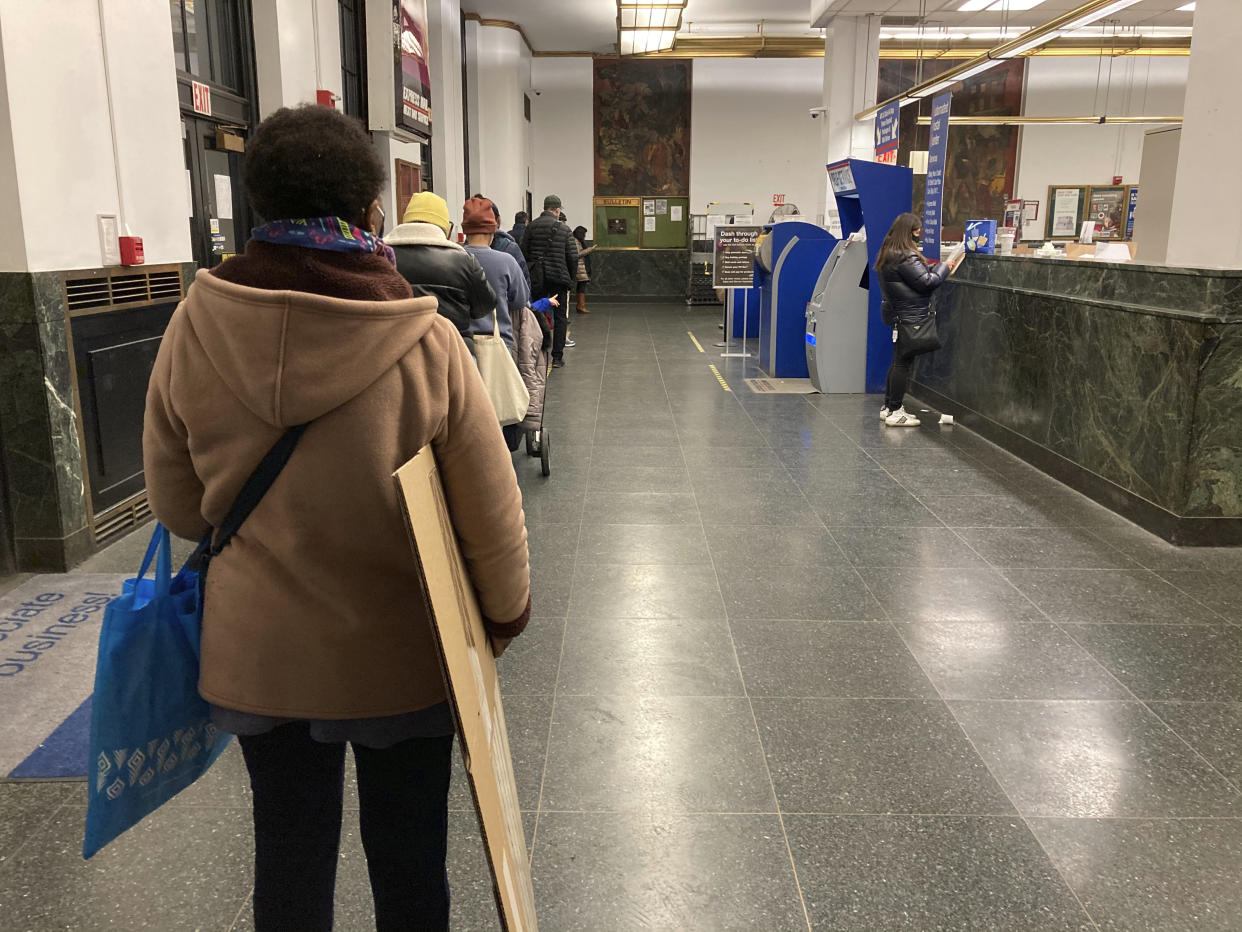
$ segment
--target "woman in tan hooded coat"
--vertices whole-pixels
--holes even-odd
[[[256,228],[244,254],[199,274],[169,323],[149,384],[143,454],[151,508],[180,537],[195,538],[220,525],[242,485],[269,448],[290,426],[309,424],[287,466],[210,570],[203,629],[200,689],[221,728],[239,734],[254,793],[256,848],[256,929],[329,929],[339,842],[345,743],[352,743],[357,766],[363,840],[370,868],[378,928],[448,928],[448,892],[444,868],[452,726],[434,643],[392,479],[393,472],[427,444],[434,449],[453,521],[490,632],[500,648],[523,629],[530,612],[529,565],[520,491],[493,409],[467,348],[431,298],[414,298],[381,240],[383,167],[361,125],[325,107],[311,106],[276,112],[260,125],[247,153],[246,186],[257,214],[281,220]]]

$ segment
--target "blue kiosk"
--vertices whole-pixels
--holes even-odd
[[[847,238],[856,232],[865,231],[870,282],[866,350],[866,391],[872,393],[883,392],[892,355],[892,330],[882,322],[880,311],[882,295],[874,266],[883,240],[897,215],[911,210],[913,191],[913,173],[910,168],[851,158],[827,165],[829,183],[839,211],[843,237]]]
[[[805,347],[806,312],[820,273],[838,241],[831,233],[821,227],[806,222],[790,220],[765,226],[759,245],[758,266],[761,294],[759,320],[759,366],[772,378],[808,378],[808,370]]]

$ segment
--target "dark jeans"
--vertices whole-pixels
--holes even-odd
[[[554,327],[552,356],[555,361],[563,358],[565,343],[567,338],[569,314],[569,298],[570,292],[567,287],[566,290],[557,293],[559,307],[554,308]]]
[[[306,723],[291,723],[264,734],[239,738],[253,788],[256,857],[254,902],[256,932],[318,932],[332,929],[335,882],[341,831],[345,745],[315,742]],[[445,866],[447,843],[447,796],[450,783],[452,736],[439,738],[412,738],[381,751],[354,745],[360,808],[360,827],[375,905],[377,930],[447,930],[449,926],[449,892]]]
[[[899,343],[894,345],[893,359],[888,373],[885,400],[885,406],[894,412],[902,406],[906,392],[913,363],[918,354],[911,353],[904,351]]]

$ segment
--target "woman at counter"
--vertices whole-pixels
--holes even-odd
[[[893,360],[887,377],[886,396],[879,416],[889,427],[917,427],[921,421],[905,411],[903,404],[913,362],[917,356],[938,347],[919,337],[920,333],[933,318],[930,306],[932,294],[948,277],[955,267],[943,262],[929,263],[919,252],[922,234],[922,220],[913,213],[902,213],[893,223],[881,246],[875,267],[883,296],[881,314],[885,324],[893,327],[895,334]]]

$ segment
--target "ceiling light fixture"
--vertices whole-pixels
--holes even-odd
[[[673,49],[687,0],[670,0],[666,2],[658,2],[630,0],[617,0],[618,50],[622,56],[646,54]]]
[[[1046,44],[1066,32],[1088,25],[1134,4],[1140,0],[1091,0],[1080,6],[1028,31],[1021,36],[993,48],[905,91],[900,95],[880,102],[855,114],[855,120],[863,120],[873,116],[882,108],[903,98],[924,98],[940,92],[955,84],[989,69],[1002,62]]]
[[[1004,116],[949,116],[949,124],[983,126],[1070,125],[1112,125],[1116,124],[1133,125],[1180,125],[1183,121],[1183,117],[1171,116],[1022,116],[1018,115]],[[920,116],[917,120],[918,125],[931,125],[931,116]]]
[[[1194,12],[1196,8],[1196,2],[1189,2],[1177,8],[1178,11],[1185,12]]]

